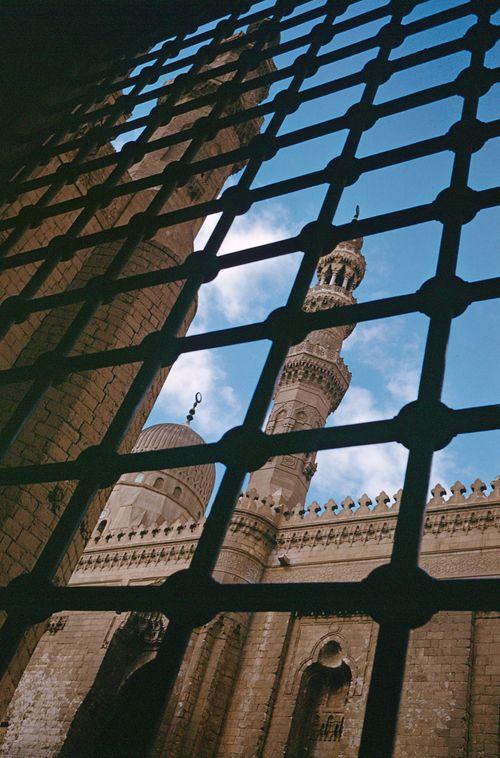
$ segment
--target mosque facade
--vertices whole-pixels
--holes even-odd
[[[288,613],[224,613],[193,632],[185,659],[153,750],[154,756],[215,756],[237,758],[282,756],[353,757],[357,754],[377,634],[377,624],[366,614],[306,616]],[[130,675],[154,657],[169,621],[160,613],[69,612],[54,615],[28,666],[9,709],[1,754],[8,756],[111,756],[120,726],[120,693]],[[360,580],[389,560],[401,493],[351,498],[306,506],[308,487],[316,469],[315,454],[276,456],[251,475],[247,489],[238,500],[213,576],[221,583]],[[496,613],[439,613],[412,634],[395,752],[396,756],[475,756],[492,758],[498,754],[498,683],[492,663],[498,650],[498,619]],[[72,586],[160,584],[170,574],[188,567],[204,525],[204,514],[216,479],[213,464],[123,475],[115,486],[71,578]],[[429,500],[420,565],[437,579],[494,576],[499,544],[495,528],[500,500],[499,477],[488,487],[478,479],[468,489],[459,481],[448,489],[437,483]],[[289,351],[276,390],[266,433],[322,427],[348,391],[351,375],[340,353],[354,325],[315,331]],[[304,308],[312,311],[355,302],[353,292],[366,272],[361,239],[341,244],[319,261],[316,283],[306,297]],[[141,451],[203,443],[191,424],[164,423],[143,429],[134,450]]]
[[[366,614],[310,616],[263,611],[255,614],[223,613],[194,632],[152,753],[158,757],[218,756],[222,758],[357,756],[377,634],[377,624]],[[53,615],[43,636],[35,626],[2,686],[5,700],[14,688],[26,661],[32,655],[0,727],[0,755],[18,758],[123,755],[114,748],[123,720],[119,698],[130,676],[155,656],[169,621],[160,613],[66,612]],[[314,453],[276,456],[251,475],[246,491],[239,497],[213,576],[223,583],[272,583],[361,580],[390,557],[401,492],[345,497],[341,503],[307,504],[307,492],[317,466]],[[396,756],[497,758],[498,752],[498,617],[492,613],[436,613],[428,623],[412,632],[396,746]],[[122,476],[108,497],[96,498],[63,563],[57,580],[79,587],[151,585],[188,566],[202,531],[215,479],[214,467],[206,465],[173,470],[142,472]],[[497,476],[490,488],[477,478],[468,489],[460,480],[448,488],[436,483],[428,502],[420,566],[437,578],[491,577],[497,572],[499,544],[496,528],[500,498],[500,480]],[[91,378],[69,377],[60,388],[51,388],[16,441],[9,463],[54,462],[62,453],[72,459],[100,441],[135,376],[136,367],[117,366]],[[314,331],[289,351],[275,393],[266,433],[322,427],[348,391],[351,375],[340,353],[354,325]],[[33,567],[71,492],[63,486],[11,487],[1,493],[2,585]],[[160,327],[179,293],[178,282],[123,295],[104,305],[74,348],[81,354],[140,342]],[[313,311],[356,302],[353,293],[366,272],[361,239],[342,243],[320,260],[316,282],[306,297],[304,309]],[[139,246],[122,273],[139,274],[182,263],[190,253],[203,218],[162,229]],[[75,314],[70,307],[13,327],[8,336],[7,366],[30,363],[49,351]],[[149,450],[203,443],[192,425],[167,423],[140,430],[168,373],[161,369],[120,449]],[[83,251],[49,279],[42,295],[86,285],[105,272],[117,253],[114,243]],[[224,166],[174,189],[167,208],[173,210],[216,197],[229,175],[242,166]],[[148,188],[126,200],[119,198],[97,212],[91,232],[125,223],[148,207],[154,194]],[[198,157],[214,156],[248,144],[261,128],[260,118],[223,129],[203,146]],[[123,181],[159,173],[166,164],[179,160],[186,145],[150,153],[127,172]],[[152,135],[155,139],[190,128],[208,109],[176,117]],[[15,249],[21,252],[67,230],[49,221]],[[230,107],[248,109],[268,96],[266,88],[242,93]],[[106,179],[95,172],[69,187],[68,199]],[[0,413],[7,418],[18,401],[14,390],[0,399]],[[19,292],[19,276],[1,281],[7,295]],[[207,94],[227,79],[207,79],[199,95]],[[184,334],[195,312],[193,307],[179,330]],[[259,74],[272,72],[275,64],[267,60]]]

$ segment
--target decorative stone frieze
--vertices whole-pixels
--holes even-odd
[[[228,538],[236,544],[243,555],[250,555],[263,566],[266,554],[270,554],[269,565],[278,565],[278,555],[293,551],[330,550],[344,546],[388,544],[392,542],[397,521],[400,491],[391,498],[383,491],[372,500],[365,493],[356,502],[350,497],[344,498],[340,507],[332,498],[322,506],[313,501],[308,508],[289,509],[278,497],[261,498],[253,488],[239,498],[228,531]],[[138,566],[159,567],[182,567],[190,562],[206,519],[179,522],[161,529],[145,529],[134,533],[122,534],[105,530],[92,540],[78,565],[78,572],[99,572],[128,571]],[[450,486],[451,497],[446,498],[446,489],[439,484],[432,488],[424,528],[424,536],[449,540],[460,540],[472,532],[484,532],[498,529],[500,510],[499,476],[492,483],[489,493],[480,479],[473,483],[469,497],[463,497],[467,489],[460,483]]]

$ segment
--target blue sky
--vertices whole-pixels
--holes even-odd
[[[339,409],[328,420],[329,426],[394,416],[401,406],[415,398],[427,328],[427,317],[416,314],[359,325],[344,345],[343,355],[352,373],[351,386]],[[197,412],[195,426],[208,442],[219,438],[228,428],[241,422],[270,345],[267,341],[182,356],[173,369],[147,423],[182,421],[197,390],[205,397]],[[257,321],[285,302],[301,258],[299,254],[229,270],[201,288],[197,315],[191,327],[190,333]],[[453,323],[443,401],[456,408],[498,402],[500,387],[498,364],[500,318],[498,301],[475,304]],[[359,301],[413,291],[434,274],[442,226],[435,222],[366,238],[364,248],[367,266],[366,278],[355,293]],[[449,183],[453,155],[447,152],[364,175],[344,193],[334,223],[348,222],[359,203],[361,218],[430,201]],[[373,499],[382,488],[392,495],[403,483],[406,449],[395,443],[320,453],[308,500],[323,503],[332,497],[339,503],[347,494],[356,499],[366,491]],[[222,253],[291,236],[316,216],[326,188],[321,186],[261,203],[235,221],[222,248]],[[456,97],[381,120],[362,139],[357,157],[445,133],[459,117],[462,99]],[[458,436],[446,450],[436,454],[432,483],[438,480],[447,488],[458,479],[469,485],[477,476],[489,483],[499,472],[500,432]],[[494,210],[486,210],[464,227],[457,274],[469,281],[498,275],[498,220]],[[262,165],[253,187],[321,168],[342,149],[345,131],[280,151],[276,157]],[[453,79],[469,62],[469,53],[461,53],[397,74],[380,88],[377,103]],[[281,133],[339,115],[360,98],[360,87],[304,104],[284,122]],[[470,16],[411,37],[393,52],[393,58],[461,36],[476,19]],[[490,141],[473,159],[469,185],[478,189],[495,186],[494,170],[498,164],[498,141]],[[355,71],[374,55],[374,51],[322,68],[317,75],[306,80],[304,88]],[[479,116],[485,122],[499,117],[498,85],[482,98]],[[431,0],[415,9],[405,22],[460,4],[457,0]],[[323,51],[375,34],[383,20],[333,40]],[[376,0],[363,0],[352,5],[346,16],[385,4]],[[300,36],[317,24],[318,20],[285,32],[281,40]],[[201,247],[217,219],[209,217],[195,244]],[[278,68],[289,64],[304,48],[274,59]],[[499,66],[499,45],[488,52],[486,65]],[[271,87],[270,99],[289,82],[285,81]],[[322,4],[316,0],[300,7],[300,11]],[[270,0],[254,5],[253,10],[273,4]],[[149,106],[141,106],[133,116],[147,112]]]

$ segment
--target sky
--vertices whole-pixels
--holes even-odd
[[[338,410],[326,421],[328,426],[393,417],[404,404],[416,398],[428,321],[422,314],[410,315],[359,324],[343,346],[342,354],[352,374],[351,385]],[[262,341],[228,348],[191,353],[180,357],[174,366],[147,423],[182,422],[198,390],[204,396],[192,426],[208,441],[215,441],[231,427],[241,423],[271,343]],[[227,270],[200,289],[198,311],[188,333],[192,333],[255,322],[285,303],[302,255],[298,253],[286,257]],[[500,307],[498,300],[475,304],[453,322],[442,401],[455,408],[497,403],[500,393],[499,351]],[[413,291],[434,275],[442,225],[433,222],[365,238],[363,251],[367,262],[366,277],[355,293],[359,302]],[[348,222],[359,204],[362,218],[430,201],[449,184],[453,155],[447,152],[364,175],[355,184],[345,190],[333,222]],[[332,497],[339,503],[347,495],[356,500],[365,492],[373,499],[382,489],[391,495],[402,486],[408,451],[397,443],[321,452],[307,502],[324,503]],[[219,254],[286,238],[296,233],[316,216],[327,187],[321,186],[260,203],[234,221]],[[362,139],[356,156],[360,157],[443,133],[460,117],[462,98],[454,97],[380,120]],[[500,431],[460,436],[436,455],[430,485],[440,482],[447,490],[458,479],[467,486],[478,477],[488,483],[499,474]],[[495,210],[485,210],[463,228],[457,274],[469,281],[498,275],[498,220]],[[341,149],[347,132],[341,132],[280,151],[262,166],[252,186],[259,186],[324,167]],[[469,62],[469,53],[461,53],[396,74],[379,88],[376,103],[453,79]],[[360,86],[305,104],[286,119],[280,134],[341,114],[360,97]],[[462,37],[476,17],[470,16],[408,38],[393,54],[393,58],[448,40]],[[499,160],[498,139],[473,155],[469,185],[477,190],[497,185],[493,172]],[[305,88],[356,70],[376,54],[375,50],[323,68],[304,83]],[[498,85],[482,98],[478,118],[488,121],[499,118]],[[457,0],[429,0],[416,8],[405,22],[460,4]],[[322,52],[376,33],[383,20],[336,38]],[[345,17],[385,4],[380,0],[362,0],[352,5]],[[218,218],[208,217],[194,245],[201,250]],[[282,40],[300,36],[317,24],[318,20],[284,32]],[[304,48],[275,58],[277,68],[288,65]],[[500,65],[499,45],[487,52],[486,66]],[[288,80],[272,86],[269,99],[288,84]],[[117,148],[138,135],[137,131],[114,143]],[[300,11],[322,4],[315,0],[300,6]],[[144,114],[152,104],[135,109],[134,116]],[[252,11],[273,3],[268,0],[254,5]]]

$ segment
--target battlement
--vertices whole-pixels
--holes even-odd
[[[92,550],[96,545],[102,548],[107,545],[113,546],[142,543],[161,542],[177,540],[183,541],[197,539],[202,531],[206,520],[205,516],[198,519],[177,520],[170,525],[164,525],[148,528],[144,527],[104,529],[100,532],[98,526],[87,546],[87,550]],[[284,504],[279,498],[269,496],[261,498],[255,489],[253,489],[241,494],[236,506],[232,522],[233,527],[241,526],[242,519],[253,515],[260,520],[272,524],[277,524]]]
[[[349,495],[341,501],[340,507],[332,498],[322,505],[315,501],[304,508],[286,509],[282,511],[286,522],[309,522],[318,519],[324,521],[332,519],[336,521],[358,518],[373,518],[395,514],[399,511],[402,489],[399,489],[392,497],[392,502],[386,491],[381,491],[373,500],[365,493],[355,502]],[[478,478],[470,485],[470,494],[466,495],[467,489],[463,482],[457,481],[449,488],[450,495],[446,499],[447,491],[440,483],[436,483],[431,492],[432,496],[427,503],[427,509],[443,508],[450,508],[477,504],[488,505],[500,504],[500,475],[491,482],[491,491],[487,492],[488,488],[486,484]]]
[[[384,490],[373,501],[365,494],[359,498],[357,507],[353,498],[346,496],[339,507],[332,499],[322,506],[315,502],[305,509],[284,510],[276,540],[276,547],[270,556],[267,581],[361,580],[373,569],[390,559],[402,493],[400,489],[391,499]],[[472,484],[469,492],[459,480],[449,488],[449,494],[439,482],[433,487],[424,520],[421,562],[423,568],[438,577],[469,576],[490,576],[496,573],[498,565],[498,530],[500,497],[500,476],[491,483],[491,490],[478,478]],[[287,579],[280,578],[283,571]]]
[[[278,493],[273,496],[260,497],[256,489],[251,489],[240,495],[232,522],[234,526],[241,521],[242,515],[252,515],[282,528],[288,525],[310,525],[319,521],[323,523],[331,520],[336,522],[385,517],[398,514],[402,492],[401,488],[390,498],[386,492],[382,490],[373,500],[365,493],[355,501],[352,497],[346,496],[339,506],[332,498],[322,505],[315,501],[304,508],[289,508]],[[197,520],[191,519],[186,521],[178,520],[172,524],[153,528],[114,529],[95,532],[86,549],[105,544],[124,545],[128,543],[153,542],[197,539],[201,533],[206,519],[203,517]],[[473,505],[500,505],[500,475],[491,482],[491,490],[487,493],[488,487],[482,480],[476,479],[470,486],[470,494],[466,495],[467,489],[463,482],[457,481],[449,488],[450,495],[446,498],[447,490],[438,482],[431,491],[432,496],[427,503],[427,509],[443,508],[447,509]]]
[[[229,530],[238,539],[264,540],[268,547],[279,551],[333,544],[339,546],[361,540],[391,541],[395,530],[402,490],[398,490],[391,499],[384,490],[373,500],[364,494],[356,502],[349,496],[343,499],[340,506],[332,499],[321,506],[315,501],[306,509],[290,509],[279,493],[261,498],[254,488],[241,494],[235,509]],[[205,523],[205,517],[198,520],[176,521],[172,525],[145,529],[95,531],[79,563],[78,571],[120,568],[152,563],[164,565],[190,562]],[[497,507],[500,503],[500,477],[496,477],[489,491],[483,480],[477,479],[471,484],[469,494],[463,482],[457,481],[447,491],[439,482],[432,488],[424,530],[425,534],[453,536],[458,534],[467,535],[474,530],[484,531],[497,524]]]

